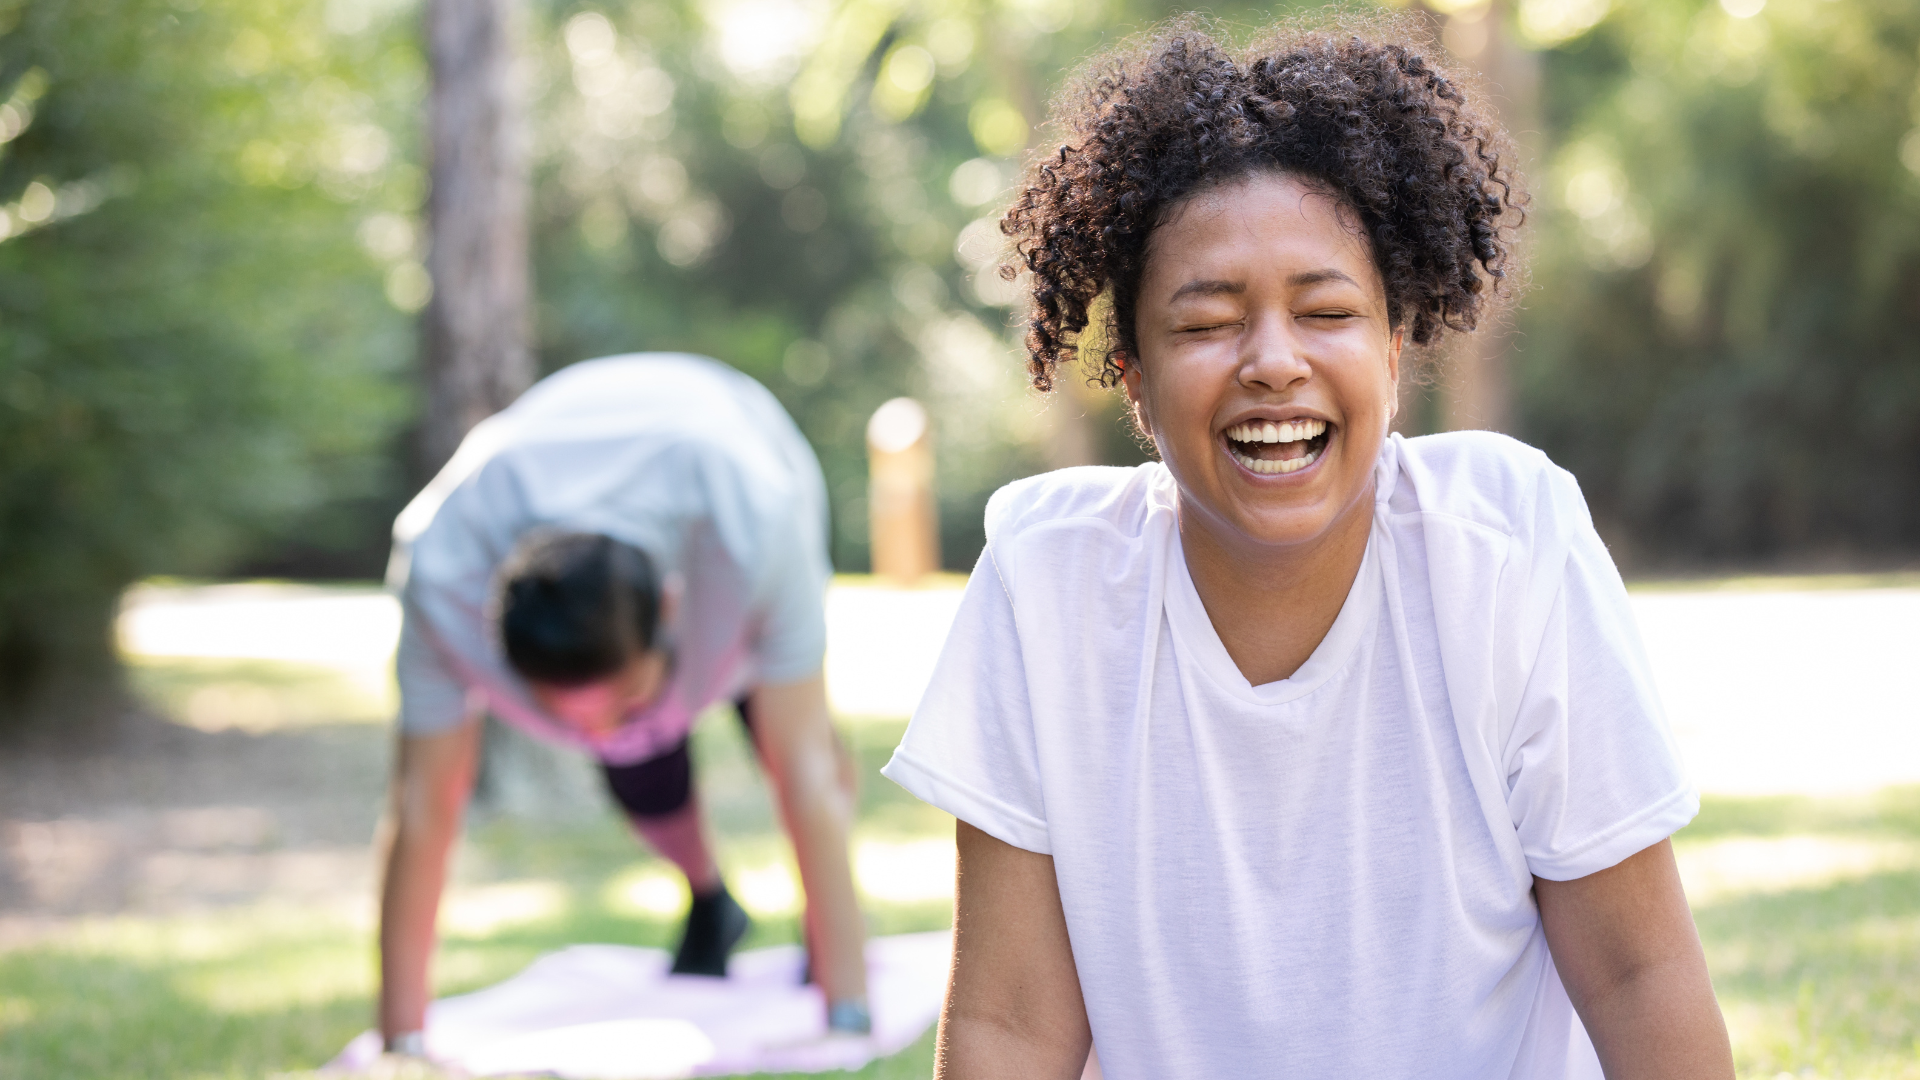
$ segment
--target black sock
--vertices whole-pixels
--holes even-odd
[[[694,897],[671,971],[676,974],[725,976],[728,956],[750,926],[750,919],[721,882],[710,895]]]

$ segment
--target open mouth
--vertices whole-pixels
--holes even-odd
[[[1235,425],[1224,432],[1227,451],[1235,461],[1253,473],[1264,475],[1283,475],[1301,470],[1312,464],[1324,451],[1333,435],[1328,422],[1302,417],[1296,420],[1281,422],[1254,420]]]

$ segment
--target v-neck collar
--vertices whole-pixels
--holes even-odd
[[[1271,705],[1293,701],[1312,693],[1341,669],[1370,628],[1379,609],[1383,586],[1378,553],[1379,507],[1390,490],[1389,478],[1379,475],[1389,469],[1378,469],[1372,520],[1362,562],[1334,623],[1306,661],[1288,678],[1253,686],[1234,662],[1211,621],[1191,579],[1177,522],[1168,531],[1168,571],[1165,606],[1175,640],[1183,655],[1193,658],[1214,683],[1233,695],[1254,704]]]

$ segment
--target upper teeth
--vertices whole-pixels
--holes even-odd
[[[1326,422],[1315,419],[1302,419],[1294,421],[1276,423],[1268,421],[1248,421],[1229,428],[1225,433],[1228,439],[1245,443],[1283,443],[1316,438],[1324,432],[1327,426]]]

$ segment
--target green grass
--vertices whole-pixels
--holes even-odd
[[[0,951],[0,1076],[12,1080],[115,1078],[259,1078],[313,1070],[368,1024],[375,984],[370,904],[294,907],[265,903],[193,915],[100,918],[74,924],[51,937]],[[1746,854],[1750,881],[1701,896],[1695,912],[1745,1080],[1775,1080],[1779,1075],[1920,1080],[1920,856],[1920,787],[1852,799],[1708,799],[1699,820],[1675,838],[1683,863],[1731,851]],[[436,964],[437,989],[442,995],[476,989],[510,976],[543,951],[586,940],[670,947],[678,918],[636,908],[622,891],[637,878],[666,873],[611,815],[587,824],[543,827],[499,819],[475,824],[461,852],[455,875],[462,886],[533,889],[543,902],[488,926],[448,929]],[[737,726],[727,719],[702,725],[695,737],[703,788],[731,876],[786,858],[765,788]],[[844,729],[866,775],[857,839],[897,841],[950,835],[951,822],[874,774],[902,732],[901,722],[868,722]],[[875,934],[941,928],[950,920],[945,902],[869,904]],[[1828,849],[1894,853],[1868,865],[1770,873],[1770,854]],[[927,1077],[933,1060],[931,1038],[856,1075],[875,1080]],[[201,683],[232,684],[254,677],[295,697],[302,674],[207,665]],[[194,672],[156,670],[145,675],[158,696],[184,701],[195,691]],[[759,917],[747,947],[797,941],[793,916]],[[368,725],[341,725],[370,738],[385,737]]]
[[[350,723],[387,725],[394,714],[397,692],[386,678],[378,686],[361,686],[335,669],[318,665],[266,660],[127,656],[124,667],[131,687],[139,697],[191,727],[208,731],[231,729],[259,732]]]
[[[0,951],[0,1077],[12,1080],[115,1078],[257,1078],[314,1069],[369,1024],[376,985],[370,904],[328,909],[264,904],[193,915],[89,919],[48,939]],[[618,884],[634,875],[665,872],[610,814],[591,824],[551,828],[498,820],[474,825],[456,861],[456,877],[461,884],[532,883],[559,900],[534,916],[477,932],[446,931],[435,965],[437,992],[444,995],[478,989],[513,975],[542,952],[584,941],[672,947],[678,916],[650,914],[619,903]],[[705,722],[695,736],[703,790],[721,836],[722,862],[730,868],[761,865],[785,853],[766,792],[736,724]],[[899,722],[851,725],[845,732],[866,774],[857,838],[891,839],[951,835],[951,819],[929,809],[875,774],[905,726]],[[869,904],[872,932],[886,934],[945,928],[951,921],[947,903]],[[914,1047],[852,1075],[874,1080],[902,1080],[931,1074],[931,1036]],[[759,917],[743,948],[799,941],[796,917]]]
[[[1783,888],[1762,887],[1696,904],[1695,913],[1720,1000],[1732,1034],[1741,1078],[1792,1076],[1886,1080],[1920,1078],[1920,862],[1909,857],[1901,864]],[[1787,841],[1817,838],[1833,844],[1871,842],[1911,851],[1920,841],[1920,788],[1902,788],[1854,799],[1767,798],[1707,800],[1698,820],[1674,839],[1681,858],[1728,841]]]
[[[1633,592],[1786,592],[1875,589],[1908,589],[1920,587],[1920,570],[1906,569],[1876,572],[1856,573],[1702,575],[1636,578],[1628,581],[1628,589]]]

